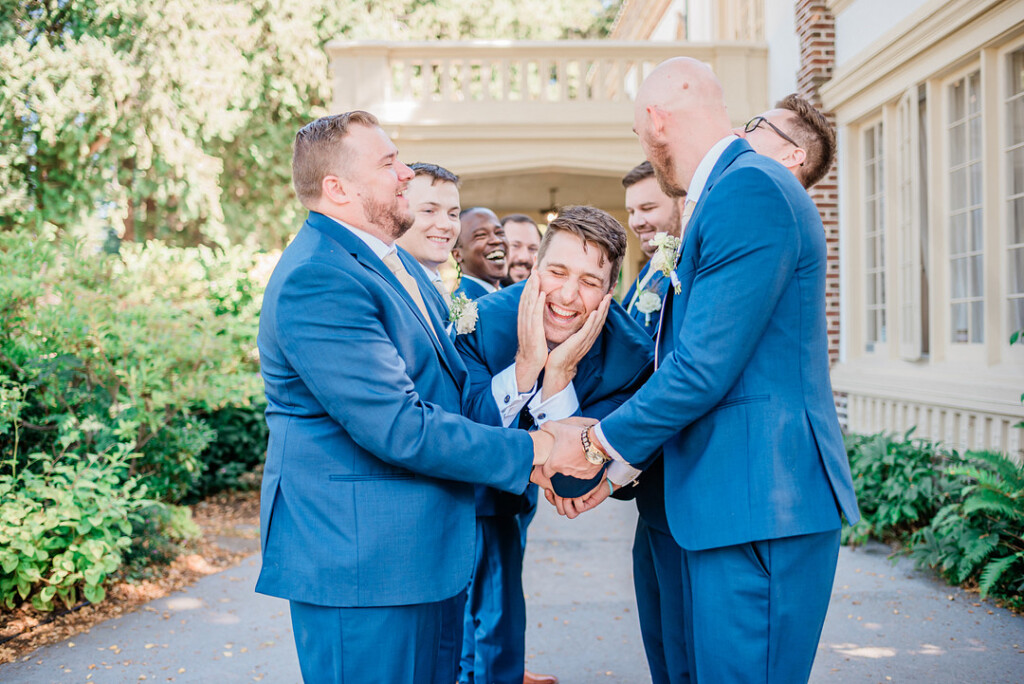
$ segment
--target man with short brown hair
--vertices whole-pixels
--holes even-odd
[[[836,136],[834,128],[822,113],[808,101],[793,93],[778,101],[775,108],[753,118],[742,128],[734,129],[734,133],[746,139],[755,151],[775,159],[791,170],[806,189],[811,188],[826,175],[834,162],[836,151]]]

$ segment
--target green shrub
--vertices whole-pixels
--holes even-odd
[[[124,574],[130,580],[146,579],[152,577],[154,568],[172,562],[183,550],[183,542],[198,538],[201,534],[198,525],[191,519],[191,510],[184,506],[175,506],[153,503],[139,509],[132,517],[131,544],[126,550],[124,556]]]
[[[254,401],[250,406],[228,406],[210,413],[203,420],[216,435],[200,455],[201,467],[200,477],[195,481],[189,495],[190,500],[201,498],[225,490],[245,491],[259,486],[258,478],[253,477],[265,457],[268,435],[268,430],[264,414],[266,407],[265,401]]]
[[[0,472],[0,592],[0,605],[9,609],[28,599],[38,610],[52,610],[57,599],[70,608],[82,596],[93,603],[105,597],[104,580],[121,566],[124,551],[130,546],[131,515],[146,503],[146,491],[136,478],[126,477],[127,463],[123,455],[57,459],[44,454],[33,454],[31,467],[15,472],[11,460],[6,463],[6,472]]]
[[[24,466],[29,453],[44,452],[55,458],[116,451],[137,456],[129,462],[130,475],[139,475],[153,498],[175,502],[197,488],[203,468],[200,456],[217,435],[202,419],[228,405],[246,407],[263,400],[255,347],[261,286],[249,274],[260,266],[262,256],[242,247],[215,251],[205,247],[178,249],[155,243],[125,246],[120,254],[105,256],[87,243],[60,239],[52,232],[0,231],[0,342],[0,375],[20,396],[17,432],[0,430],[0,455],[9,454]]]
[[[948,470],[946,464],[960,460],[956,452],[947,452],[931,441],[911,438],[912,429],[899,442],[882,433],[869,436],[846,436],[846,446],[862,519],[855,526],[844,528],[843,543],[859,544],[871,538],[887,542],[906,539],[908,535],[927,523],[938,510],[950,502],[952,497],[964,484],[962,476]]]
[[[944,506],[926,526],[913,535],[911,554],[918,564],[936,569],[946,580],[959,584],[971,580],[977,581],[983,597],[991,593],[1011,600],[1022,608],[1021,595],[1024,590],[1024,469],[1005,456],[994,452],[969,452],[965,463],[950,468],[952,476],[967,479],[955,501]]]

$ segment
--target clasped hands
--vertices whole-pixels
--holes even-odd
[[[515,360],[517,386],[521,393],[530,391],[536,384],[543,370],[542,402],[564,390],[575,376],[578,364],[589,351],[602,330],[611,302],[610,293],[603,298],[599,307],[590,313],[581,328],[551,349],[545,333],[544,320],[547,297],[540,289],[540,278],[535,272],[527,280],[518,310],[518,349]],[[572,518],[595,506],[608,496],[609,487],[603,480],[590,493],[575,499],[564,499],[553,492],[551,477],[556,473],[587,480],[597,475],[602,467],[586,461],[581,440],[582,427],[598,422],[590,418],[572,417],[561,421],[546,421],[534,433],[534,467],[530,480],[544,489],[546,497],[562,514]]]

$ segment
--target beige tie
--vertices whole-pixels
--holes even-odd
[[[441,278],[437,277],[432,281],[435,287],[441,295],[445,302],[447,309],[450,311],[452,303],[452,298],[446,286]]]
[[[393,251],[383,257],[383,261],[389,268],[413,299],[431,330],[433,331],[433,325],[427,310],[417,283],[405,268],[396,252]]]
[[[696,200],[687,199],[684,204],[681,220],[681,227],[680,234],[681,238],[685,234],[685,230],[692,215],[696,204]]]

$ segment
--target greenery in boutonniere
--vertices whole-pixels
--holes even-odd
[[[678,257],[678,251],[681,244],[681,238],[672,236],[665,232],[658,232],[650,242],[657,248],[651,259],[650,267],[661,271],[665,276],[670,278],[676,295],[681,292],[681,285],[675,273],[675,269]]]
[[[455,324],[456,334],[466,334],[471,333],[475,330],[478,317],[478,307],[476,302],[471,300],[464,295],[460,294],[452,299],[452,303],[450,309],[449,321]]]

